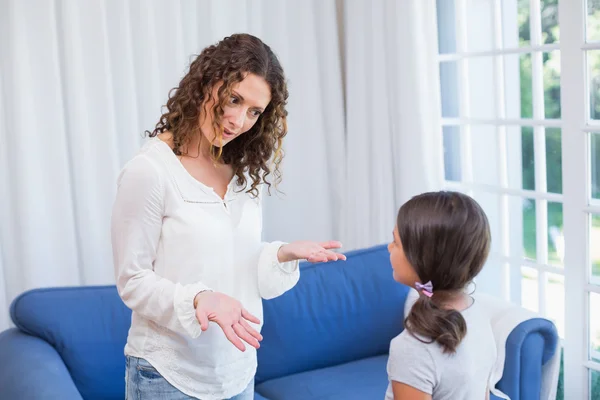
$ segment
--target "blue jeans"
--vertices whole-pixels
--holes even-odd
[[[196,399],[185,394],[173,386],[148,362],[141,358],[126,356],[126,400],[185,400]],[[254,400],[254,381],[253,379],[243,392],[227,400]]]

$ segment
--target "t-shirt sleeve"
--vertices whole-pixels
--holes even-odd
[[[432,394],[437,381],[435,363],[429,348],[430,344],[423,343],[405,332],[392,340],[387,367],[387,371],[390,382],[394,381],[405,384],[428,394]]]

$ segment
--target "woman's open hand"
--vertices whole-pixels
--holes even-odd
[[[241,351],[245,351],[245,347],[241,340],[258,349],[260,347],[259,343],[263,338],[259,332],[249,325],[247,321],[260,324],[260,320],[248,312],[239,301],[223,293],[217,292],[206,291],[197,294],[194,300],[194,305],[196,312],[196,317],[200,324],[202,331],[206,331],[210,321],[217,323],[223,331],[228,340]]]
[[[340,253],[337,253],[330,250],[341,248],[342,246],[341,242],[337,241],[320,242],[306,241],[296,241],[282,246],[279,248],[278,255],[279,262],[286,262],[296,260],[306,260],[312,263],[342,260],[346,260],[346,256]]]

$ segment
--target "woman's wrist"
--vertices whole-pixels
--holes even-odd
[[[200,295],[202,295],[204,293],[211,292],[208,290],[203,290],[199,292],[195,295],[193,302],[193,306],[195,310],[196,309],[198,304]]]
[[[288,251],[289,247],[287,244],[283,244],[285,245],[280,246],[277,253],[277,258],[279,263],[283,263],[295,260],[296,259],[293,254],[292,254]]]

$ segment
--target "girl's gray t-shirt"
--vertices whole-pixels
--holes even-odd
[[[394,400],[391,382],[395,381],[406,384],[431,395],[433,400],[479,400],[486,399],[490,375],[495,362],[497,353],[495,341],[489,318],[485,313],[483,308],[476,302],[467,309],[461,312],[467,324],[467,333],[454,354],[444,354],[440,345],[436,343],[424,343],[405,330],[392,340],[387,367],[389,383],[386,394],[385,400]]]

